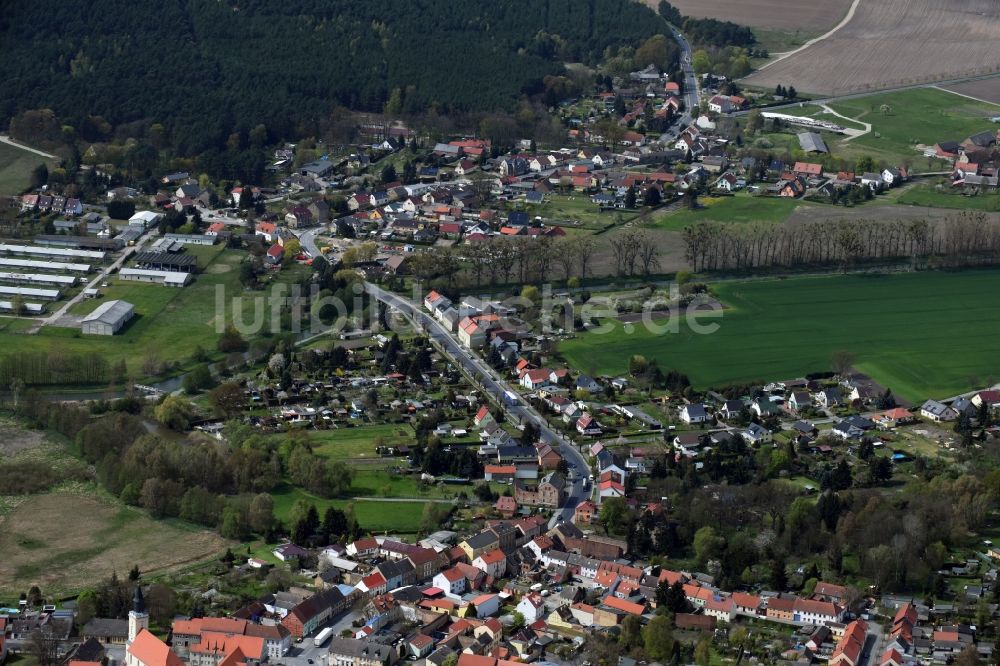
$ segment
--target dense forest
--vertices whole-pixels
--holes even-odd
[[[524,96],[544,92],[544,78],[564,74],[567,61],[595,64],[622,46],[633,46],[667,28],[651,9],[630,0],[541,0],[527,3],[499,0],[489,3],[457,3],[444,0],[288,0],[278,3],[261,0],[177,0],[153,6],[121,0],[97,0],[87,3],[41,0],[29,3],[8,3],[0,16],[0,127],[28,109],[49,108],[86,141],[102,140],[115,128],[163,123],[172,146],[185,155],[223,146],[233,131],[246,132],[262,123],[274,139],[313,135],[316,127],[337,105],[357,110],[406,113],[509,110]]]

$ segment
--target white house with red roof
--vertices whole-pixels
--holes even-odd
[[[522,614],[527,624],[531,624],[541,618],[544,613],[544,599],[538,594],[533,592],[524,596],[517,605],[515,610]]]
[[[525,388],[532,390],[549,383],[549,378],[551,374],[551,370],[547,368],[542,368],[538,369],[533,369],[524,371],[520,378],[520,384]]]
[[[432,580],[432,585],[444,591],[446,595],[452,596],[462,594],[466,589],[466,577],[462,571],[453,567],[437,573]]]
[[[498,613],[500,608],[500,597],[496,594],[483,594],[473,599],[470,603],[476,610],[476,617],[480,619],[488,618]]]
[[[498,549],[481,554],[473,560],[472,565],[496,579],[500,578],[506,573],[507,565],[507,560],[506,556],[502,550]]]

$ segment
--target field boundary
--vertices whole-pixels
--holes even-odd
[[[0,135],[0,142],[35,154],[50,159],[57,160],[61,160],[61,158],[57,156],[28,146],[17,142],[12,139],[7,135]]]
[[[766,69],[772,65],[796,54],[813,45],[830,37],[842,28],[852,19],[861,0],[853,0],[853,1],[846,14],[832,29],[819,36],[807,41],[799,47],[793,50],[778,55],[757,69],[758,72]]]

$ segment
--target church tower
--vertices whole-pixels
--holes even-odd
[[[128,645],[132,644],[138,634],[144,629],[148,630],[149,622],[149,617],[146,611],[140,583],[136,583],[135,592],[133,598],[133,609],[129,612],[128,621]]]

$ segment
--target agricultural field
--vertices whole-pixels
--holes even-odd
[[[0,560],[0,593],[15,594],[36,583],[52,597],[76,591],[117,571],[120,575],[137,564],[144,573],[160,572],[214,557],[225,550],[227,542],[213,532],[188,526],[179,522],[154,521],[141,511],[101,497],[95,491],[87,492],[61,490],[26,498],[0,519],[0,550],[4,555]]]
[[[562,343],[559,350],[572,367],[591,374],[619,374],[625,371],[630,355],[638,354],[657,359],[662,369],[672,368],[687,373],[698,389],[734,382],[783,379],[830,369],[832,352],[846,350],[856,355],[855,367],[912,402],[929,396],[946,397],[981,386],[1000,363],[1000,342],[994,334],[1000,322],[1000,312],[982,308],[1000,286],[1000,273],[992,271],[969,271],[958,273],[915,273],[886,276],[839,276],[726,282],[715,285],[714,291],[727,307],[722,318],[702,321],[720,323],[716,333],[695,335],[682,321],[679,334],[654,334],[639,326],[630,334],[617,322],[607,334],[588,333]],[[960,330],[962,344],[955,344]]]
[[[791,9],[787,3],[780,0],[671,0],[671,4],[680,11],[682,15],[697,18],[711,18],[729,21],[754,28],[790,30],[819,31],[832,27],[844,16],[851,4],[851,0],[801,0]],[[645,0],[647,4],[655,10],[658,8],[659,0]]]
[[[1000,33],[1000,6],[990,0],[884,0],[880,2],[860,2],[849,21],[829,36],[806,47],[791,57],[778,60],[742,79],[744,85],[771,90],[778,84],[795,86],[799,91],[823,95],[841,95],[991,73],[1000,70],[1000,54],[993,48]],[[789,20],[795,20],[798,13],[785,10]],[[962,49],[955,50],[955,44],[962,44]]]
[[[1000,104],[1000,77],[966,82],[946,86],[945,89],[955,93],[973,98],[979,100],[996,104]]]
[[[783,221],[799,206],[811,208],[816,204],[786,198],[755,196],[745,193],[732,196],[712,197],[708,196],[699,198],[700,208],[695,210],[681,209],[673,210],[655,218],[649,225],[655,228],[667,230],[680,231],[690,224],[699,221],[714,221],[730,223],[770,222],[775,223]]]
[[[21,194],[30,184],[31,171],[40,164],[45,163],[50,170],[55,166],[54,161],[31,152],[5,143],[0,143],[0,196],[13,196]]]

